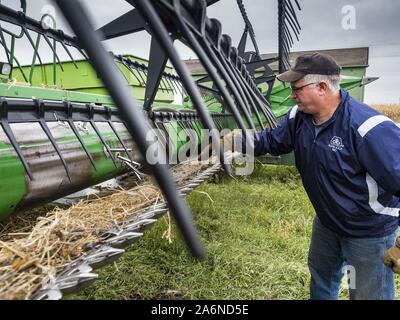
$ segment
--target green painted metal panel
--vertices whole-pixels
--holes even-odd
[[[10,143],[0,142],[0,161],[2,164],[0,167],[0,175],[1,179],[0,190],[0,220],[3,220],[7,217],[14,211],[16,206],[21,200],[26,193],[25,176],[25,172],[22,164]],[[8,142],[8,139],[1,129],[1,141]]]
[[[4,97],[21,98],[25,98],[32,99],[33,97],[42,99],[51,100],[57,100],[61,101],[64,100],[72,102],[93,103],[112,105],[113,103],[112,99],[108,96],[104,95],[96,95],[84,93],[74,92],[63,90],[47,88],[34,87],[17,84],[8,84],[0,83],[0,96]]]
[[[103,84],[90,64],[87,60],[76,60],[77,68],[74,66],[73,62],[69,61],[62,62],[63,72],[58,64],[56,66],[56,78],[54,82],[54,68],[53,63],[49,63],[41,65],[35,65],[33,68],[32,86],[37,87],[53,88],[62,90],[75,91],[99,95],[109,95]],[[130,86],[136,99],[143,100],[145,92],[145,85],[140,76],[135,77],[126,67],[119,63],[117,65]],[[172,102],[174,99],[173,89],[168,83],[164,83],[163,88],[165,85],[167,90],[158,90],[155,100],[165,102]],[[12,76],[18,83],[24,83],[24,79],[20,69],[14,68]],[[146,65],[148,62],[144,59],[131,55],[123,55],[126,57]],[[22,70],[28,78],[32,69],[31,66],[23,66]],[[172,68],[167,66],[166,71],[172,73]],[[146,77],[142,75],[144,79]]]

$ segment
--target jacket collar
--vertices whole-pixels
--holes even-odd
[[[326,121],[326,126],[324,127],[328,126],[337,119],[338,115],[343,113],[346,103],[349,97],[349,93],[346,91],[342,89],[340,89],[340,101],[339,105],[332,116],[331,117],[331,118]],[[312,115],[303,113],[304,117],[305,115],[306,123],[307,123],[314,128],[314,125],[312,119]]]

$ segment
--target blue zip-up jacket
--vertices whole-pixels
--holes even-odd
[[[354,99],[346,91],[341,90],[341,104],[316,137],[312,116],[299,111],[294,107],[275,129],[266,129],[256,133],[260,139],[255,144],[255,156],[269,153],[273,155],[288,153],[294,150],[296,166],[301,176],[306,191],[323,225],[342,236],[365,238],[382,237],[391,233],[397,228],[400,208],[400,128],[391,120],[370,107]]]

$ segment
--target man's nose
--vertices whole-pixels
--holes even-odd
[[[296,94],[293,90],[290,94],[290,98],[294,99],[297,95]]]

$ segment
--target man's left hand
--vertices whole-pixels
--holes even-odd
[[[385,265],[392,268],[393,272],[400,274],[400,237],[398,237],[396,241],[395,245],[388,249],[384,254],[384,256],[383,261]]]

